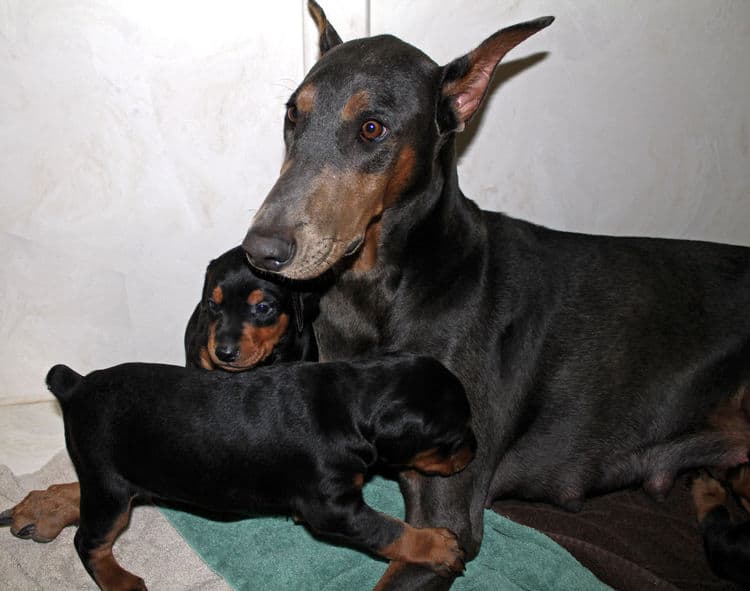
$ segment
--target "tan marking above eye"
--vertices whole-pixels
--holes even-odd
[[[212,292],[211,297],[211,298],[216,304],[220,304],[222,302],[223,298],[223,292],[221,287],[220,286],[216,286]]]
[[[295,100],[297,112],[308,113],[312,110],[316,91],[314,86],[308,83],[300,89],[296,96],[296,100]]]
[[[345,121],[352,121],[364,111],[368,109],[370,103],[369,98],[369,93],[365,90],[360,90],[350,97],[345,104],[341,112],[342,119]]]
[[[262,302],[265,296],[263,290],[257,289],[252,291],[249,295],[246,302],[250,305],[254,305]]]

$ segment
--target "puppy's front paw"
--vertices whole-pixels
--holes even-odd
[[[429,528],[433,539],[433,548],[431,554],[430,568],[443,577],[449,577],[459,575],[463,573],[465,568],[464,560],[465,554],[459,543],[457,536],[451,531],[445,528]]]

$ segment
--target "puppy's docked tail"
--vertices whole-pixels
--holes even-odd
[[[66,365],[59,364],[51,368],[47,374],[45,382],[48,388],[63,406],[70,400],[73,390],[81,381],[83,377]]]

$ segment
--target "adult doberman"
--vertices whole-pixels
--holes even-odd
[[[747,463],[750,446],[750,248],[689,241],[596,236],[556,231],[481,209],[463,195],[457,180],[455,137],[478,111],[497,63],[515,46],[553,21],[546,17],[500,30],[466,55],[441,68],[419,50],[390,35],[343,42],[316,3],[309,4],[319,30],[321,57],[288,101],[284,132],[287,153],[279,178],[255,216],[243,244],[252,265],[290,279],[333,278],[332,286],[323,296],[315,326],[322,360],[342,359],[383,349],[397,349],[436,356],[464,382],[471,402],[479,447],[477,458],[463,473],[449,479],[402,477],[409,523],[452,528],[471,557],[482,540],[482,510],[497,496],[549,501],[576,510],[588,494],[640,484],[657,497],[667,492],[677,473],[700,466],[727,467]],[[446,585],[427,569],[392,563],[380,585],[386,589],[442,588]]]

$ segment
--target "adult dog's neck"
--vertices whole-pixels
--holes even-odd
[[[414,184],[392,208],[383,213],[380,223],[376,261],[365,271],[352,264],[338,274],[334,283],[322,299],[319,319],[314,323],[322,360],[353,356],[361,352],[399,345],[393,340],[401,333],[393,328],[409,310],[399,298],[403,286],[408,283],[412,298],[431,298],[428,288],[441,290],[447,288],[434,281],[424,282],[424,288],[420,288],[420,277],[440,275],[453,273],[462,267],[461,259],[465,259],[465,266],[476,264],[478,236],[484,232],[479,208],[462,194],[458,185],[454,139],[449,137],[433,162],[434,170],[426,182]],[[443,266],[450,260],[452,267],[448,272]]]

